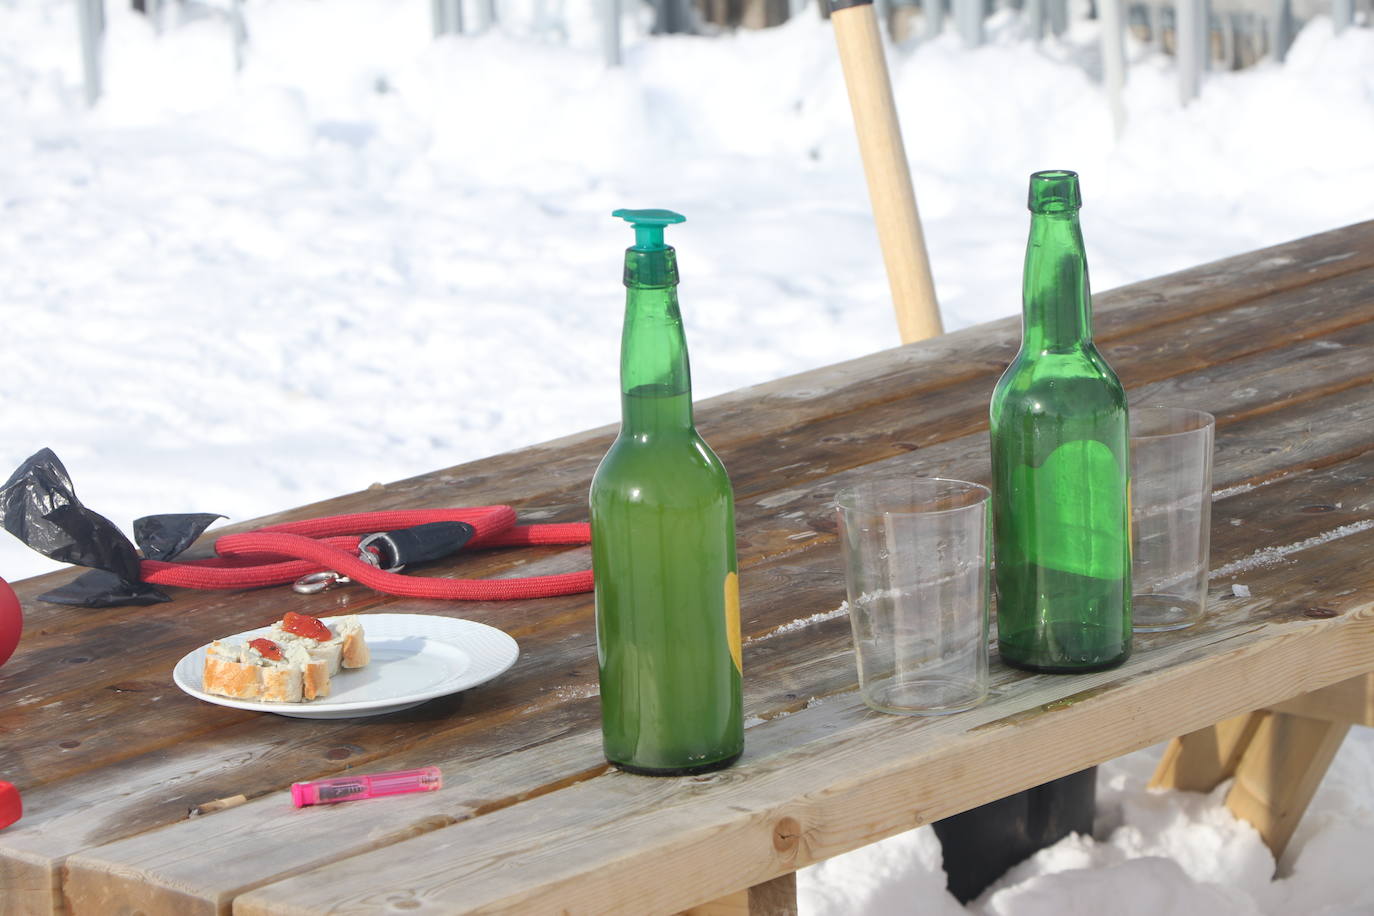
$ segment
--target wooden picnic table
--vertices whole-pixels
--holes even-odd
[[[386,598],[357,587],[302,597],[285,588],[239,593],[177,591],[171,604],[91,611],[38,603],[33,596],[70,576],[63,572],[18,583],[28,620],[21,648],[0,673],[0,774],[24,792],[25,818],[0,834],[0,912],[98,914],[461,912],[673,913],[726,898],[754,911],[788,912],[795,869],[1178,735],[1157,780],[1203,788],[1235,773],[1232,803],[1280,847],[1351,721],[1369,721],[1366,674],[1374,670],[1374,366],[1374,220],[1098,295],[1096,337],[1136,403],[1200,407],[1217,415],[1211,587],[1206,621],[1185,631],[1138,636],[1134,656],[1119,669],[1077,676],[1030,675],[993,663],[991,697],[972,712],[933,718],[892,717],[868,711],[859,700],[831,500],[839,485],[882,471],[988,481],[987,404],[994,382],[1017,348],[1020,321],[1013,317],[709,399],[698,406],[700,426],[731,470],[737,498],[743,601],[746,752],[734,768],[687,779],[637,777],[610,769],[601,758],[592,596],[498,603],[447,604]],[[170,678],[176,659],[212,638],[266,624],[290,609],[318,615],[380,611],[456,615],[502,627],[520,642],[522,657],[504,676],[467,692],[379,718],[296,720],[208,705],[178,691]],[[514,504],[527,522],[584,520],[587,484],[614,431],[607,427],[283,513],[269,521],[386,508]],[[438,764],[447,780],[441,792],[294,811],[285,790],[295,780]],[[476,552],[436,567],[447,576],[527,575],[588,567],[586,547]],[[247,802],[194,816],[191,809],[237,795]]]

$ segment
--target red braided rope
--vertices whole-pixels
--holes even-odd
[[[590,544],[590,527],[584,523],[516,525],[515,511],[507,505],[470,508],[386,511],[320,518],[269,526],[255,531],[223,536],[215,542],[216,557],[192,562],[141,561],[142,578],[148,583],[199,589],[229,589],[252,588],[289,583],[307,574],[330,569],[384,593],[406,597],[452,600],[509,600],[581,593],[592,590],[592,571],[523,578],[493,579],[455,579],[418,577],[385,572],[358,558],[360,535],[439,521],[462,521],[476,529],[466,548]]]

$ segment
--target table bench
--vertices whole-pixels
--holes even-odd
[[[68,572],[17,583],[29,619],[23,644],[0,673],[0,775],[24,791],[26,817],[0,834],[0,912],[126,914],[448,913],[465,912],[675,913],[708,904],[781,914],[795,907],[793,873],[803,866],[1179,735],[1156,779],[1198,789],[1235,774],[1231,805],[1281,847],[1343,733],[1342,721],[1370,722],[1367,674],[1374,670],[1374,491],[1374,221],[1099,294],[1096,337],[1137,403],[1203,407],[1217,416],[1211,588],[1206,621],[1186,631],[1137,637],[1135,655],[1120,669],[1078,676],[1032,676],[994,663],[989,701],[968,713],[932,719],[872,714],[858,700],[831,498],[846,481],[888,472],[988,480],[986,410],[993,383],[1018,347],[1019,321],[1014,317],[713,398],[698,405],[700,425],[731,471],[737,494],[745,650],[746,755],[733,769],[676,780],[626,776],[602,760],[591,596],[462,605],[387,598],[356,587],[305,597],[283,588],[245,593],[177,593],[171,604],[90,611],[34,602]],[[360,720],[298,720],[207,705],[178,692],[169,678],[175,660],[209,639],[264,624],[290,610],[312,613],[416,612],[467,617],[506,629],[523,647],[518,664],[495,682],[399,714]],[[309,506],[250,524],[370,509],[512,503],[527,522],[584,520],[587,483],[614,430],[604,428]],[[285,790],[292,781],[438,764],[447,782],[437,793],[295,812]],[[472,553],[436,567],[447,576],[533,575],[588,567],[586,547]],[[245,802],[208,811],[206,803],[242,796]]]

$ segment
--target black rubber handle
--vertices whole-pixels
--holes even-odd
[[[463,522],[433,522],[371,536],[367,539],[367,546],[376,550],[383,569],[421,563],[442,558],[456,553],[473,537],[475,530],[473,526]]]

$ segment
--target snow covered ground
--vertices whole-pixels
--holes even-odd
[[[483,35],[431,42],[425,0],[258,0],[246,5],[251,47],[238,75],[224,9],[201,3],[170,5],[160,34],[119,0],[110,0],[104,100],[85,111],[71,0],[0,0],[0,303],[7,371],[0,375],[0,469],[47,445],[64,458],[86,503],[124,525],[147,512],[216,511],[238,520],[614,421],[624,225],[608,216],[616,206],[670,206],[690,220],[674,230],[698,397],[892,346],[897,342],[832,35],[811,10],[783,28],[708,38],[648,36],[645,10],[627,14],[625,67],[602,66],[591,0],[500,0],[501,27]],[[1333,30],[1320,18],[1303,30],[1285,64],[1209,75],[1198,102],[1179,107],[1171,61],[1132,44],[1125,134],[1114,139],[1090,22],[1039,48],[1019,39],[1016,17],[1003,11],[991,23],[989,46],[967,52],[953,36],[891,50],[890,63],[946,324],[952,329],[1016,312],[1026,224],[1025,178],[1035,168],[1072,167],[1084,176],[1084,226],[1098,290],[1374,216],[1374,29]],[[1145,793],[1149,751],[1104,767],[1099,839],[1071,839],[1019,868],[974,908],[985,913],[1374,913],[1363,854],[1374,844],[1374,744],[1362,729],[1344,747],[1279,874],[1250,829],[1201,796]],[[949,911],[932,836],[921,830],[803,873],[807,913],[876,913]],[[15,579],[53,567],[7,538],[0,545],[0,575]]]

